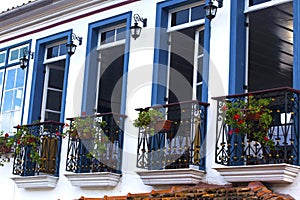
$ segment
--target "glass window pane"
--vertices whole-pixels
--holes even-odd
[[[46,109],[48,109],[56,111],[60,111],[61,109],[61,102],[62,92],[50,90],[48,90],[47,97]]]
[[[22,68],[17,68],[17,73],[16,82],[16,86],[14,87],[23,87],[24,85],[25,71],[25,70],[20,69]]]
[[[3,78],[3,74],[4,74],[3,70],[1,71],[0,72],[0,90],[2,90]]]
[[[104,32],[102,32],[101,35],[101,44],[106,44],[112,42],[114,42],[115,29],[110,31]]]
[[[124,27],[120,28],[118,28],[117,31],[117,35],[116,39],[117,41],[120,40],[125,39],[126,33],[125,35],[126,31],[126,28]]]
[[[171,26],[174,26],[182,24],[189,22],[189,9],[184,9],[186,10],[177,11],[179,12],[172,13]]]
[[[55,57],[59,56],[58,55],[59,46],[53,46],[55,47],[51,47],[47,49],[47,59]]]
[[[66,43],[62,44],[61,43],[59,49],[60,47],[60,51],[59,55],[61,56],[62,55],[66,55],[67,52]]]
[[[13,124],[11,127],[11,114],[13,113],[2,113],[1,116],[1,130],[2,130],[6,132],[10,132],[11,128],[12,130]]]
[[[6,83],[5,90],[8,90],[14,88],[15,78],[16,69],[11,69],[7,71]]]
[[[1,52],[3,53],[0,53],[0,64],[4,63],[5,61],[5,52]]]
[[[203,53],[204,47],[203,49],[204,45],[204,30],[200,32],[199,31],[199,36],[198,51],[198,55],[203,55]]]
[[[19,49],[14,49],[16,50],[13,50],[9,53],[11,54],[10,57],[10,61],[17,60],[19,57]]]
[[[199,101],[203,100],[202,99],[202,84],[200,85],[198,85],[196,89],[197,90],[197,94],[196,94],[198,102]]]
[[[203,63],[203,58],[199,58],[198,61],[198,68],[197,79],[197,83],[202,82],[202,77]]]
[[[266,2],[270,1],[272,0],[249,0],[249,6],[251,6]]]
[[[23,57],[24,56],[24,52],[26,52],[27,55],[28,53],[28,47],[24,47],[20,49],[20,54],[19,58]]]
[[[21,108],[22,103],[23,89],[17,89],[16,91],[15,89],[14,96],[14,103],[13,110],[20,110]]]
[[[60,114],[59,113],[55,113],[48,111],[46,111],[45,114],[45,121],[51,120],[59,122],[60,120]]]
[[[191,21],[193,21],[205,18],[205,14],[204,5],[200,5],[202,6],[198,6],[191,8]]]
[[[63,70],[51,69],[50,68],[49,79],[48,87],[57,89],[61,89],[62,91],[63,87],[64,76],[64,72]]]
[[[10,111],[12,108],[12,107],[13,91],[8,91],[4,93],[4,98],[2,112]]]

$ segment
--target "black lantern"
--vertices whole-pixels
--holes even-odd
[[[28,65],[29,63],[29,56],[30,54],[32,59],[33,57],[33,52],[28,52],[27,48],[26,50],[25,48],[23,51],[23,57],[22,57],[19,59],[20,63],[20,68],[24,70]]]
[[[67,51],[70,56],[74,54],[76,50],[77,45],[75,45],[73,41],[76,40],[78,40],[80,46],[82,43],[82,37],[80,37],[76,36],[73,32],[72,37],[72,38],[70,42],[71,43],[66,44]]]
[[[145,18],[140,17],[138,14],[135,14],[134,17],[133,17],[135,21],[134,26],[132,26],[130,27],[131,35],[135,40],[139,37],[141,33],[141,29],[142,29],[139,25],[138,27],[138,23],[139,21],[143,23],[143,27],[146,27],[147,25],[147,19]]]
[[[212,1],[216,1],[218,2],[218,6],[213,5],[213,2],[211,1],[204,7],[205,11],[206,18],[210,19],[209,20],[213,19],[216,15],[217,11],[217,8],[221,8],[223,5],[223,0],[214,0]]]

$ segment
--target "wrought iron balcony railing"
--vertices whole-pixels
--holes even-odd
[[[105,113],[102,114],[77,118],[68,118],[71,122],[70,124],[67,155],[66,170],[77,173],[102,172],[106,172],[121,173],[121,167],[122,157],[124,121],[127,116],[115,113]]]
[[[50,174],[55,176],[59,176],[59,168],[61,147],[62,135],[63,128],[64,124],[59,122],[51,121],[36,123],[27,125],[17,126],[17,131],[15,135],[16,140],[15,142],[14,153],[13,174],[17,175],[26,176],[32,176],[42,174]]]
[[[206,134],[206,119],[208,103],[204,103],[196,101],[188,101],[186,102],[182,102],[163,105],[162,106],[150,107],[153,109],[159,110],[164,114],[166,119],[171,121],[170,129],[166,128],[155,128],[159,122],[152,122],[148,127],[144,128],[140,127],[139,129],[137,153],[137,167],[151,170],[158,169],[171,169],[188,168],[192,166],[198,169],[205,169],[205,148],[203,147]],[[139,111],[149,110],[150,108],[136,110]]]
[[[242,165],[265,164],[269,164],[284,163],[298,165],[300,164],[299,156],[299,144],[300,140],[299,133],[300,95],[300,91],[287,87],[261,91],[244,94],[232,95],[214,98],[217,102],[217,125],[216,123],[217,134],[215,158],[216,163],[229,166]],[[272,140],[274,144],[274,147],[272,147],[265,145],[253,140],[245,134],[241,133],[237,134],[230,133],[231,128],[225,123],[226,109],[223,109],[226,102],[231,102],[233,106],[235,102],[239,102],[242,100],[247,102],[250,96],[256,99],[266,98],[273,99],[267,107],[271,110],[272,122],[267,132],[268,140]]]

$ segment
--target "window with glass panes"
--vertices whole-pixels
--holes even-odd
[[[26,69],[22,70],[19,66],[19,60],[25,52],[28,52],[28,45],[19,46],[12,48],[8,48],[4,51],[0,51],[0,65],[3,67],[0,71],[0,102],[1,106],[0,109],[1,114],[0,119],[0,127],[2,131],[9,132],[13,132],[13,127],[21,123],[21,116],[23,104],[24,92],[26,72]],[[6,62],[6,56],[8,56],[8,60]]]

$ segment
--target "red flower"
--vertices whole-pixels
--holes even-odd
[[[225,104],[222,108],[223,111],[226,111],[227,110],[227,106]]]
[[[237,120],[241,117],[240,116],[239,114],[235,114],[233,118],[235,119],[233,120]]]
[[[69,127],[69,124],[67,123],[66,122],[64,126],[66,127]]]
[[[86,112],[82,112],[82,115],[85,116],[86,114]]]
[[[239,133],[240,130],[237,128],[235,128],[234,131],[235,133]]]
[[[19,139],[17,142],[17,144],[20,144],[21,143]]]
[[[244,121],[243,120],[239,120],[238,123],[239,125],[244,123]]]
[[[269,139],[267,136],[264,136],[263,139],[267,142]]]
[[[60,132],[58,130],[56,133],[56,136],[59,136],[60,134]]]
[[[20,129],[20,125],[18,123],[17,128],[18,129]]]
[[[5,138],[8,138],[9,136],[9,134],[7,132],[5,135]]]
[[[230,130],[228,134],[231,135],[234,133],[234,130]]]

